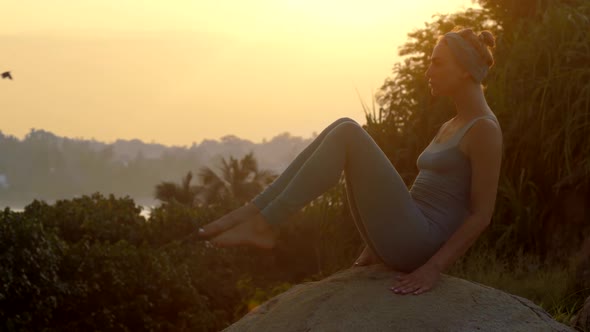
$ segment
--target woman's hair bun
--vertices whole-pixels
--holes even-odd
[[[494,35],[488,30],[484,30],[478,33],[474,32],[472,28],[465,28],[462,26],[455,26],[451,32],[456,32],[474,47],[489,67],[493,66],[494,62],[492,51],[496,44]]]
[[[495,46],[495,41],[494,37],[492,33],[486,30],[484,30],[479,33],[478,37],[480,41],[491,48],[494,48]]]

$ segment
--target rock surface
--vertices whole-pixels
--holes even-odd
[[[577,327],[583,331],[590,331],[590,297],[588,297],[585,301],[583,308],[578,312],[574,318],[573,322],[573,326]]]
[[[296,286],[264,303],[224,330],[228,332],[261,331],[301,332],[310,331],[439,331],[576,331],[571,328],[556,321],[540,307],[528,300],[493,288],[444,274],[433,290],[419,295],[398,295],[388,290],[393,283],[396,272],[382,265],[375,265],[367,267],[357,267],[341,271],[321,281],[304,283]]]

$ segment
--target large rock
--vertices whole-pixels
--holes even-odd
[[[582,330],[583,331],[590,331],[590,297],[588,297],[585,302],[583,307],[575,316],[573,320],[573,326],[578,328]]]
[[[358,267],[339,272],[321,281],[300,284],[269,300],[246,315],[240,320],[224,330],[229,332],[238,331],[278,331],[282,332],[327,331],[522,331],[575,331],[569,327],[553,320],[551,316],[541,308],[528,300],[490,287],[454,277],[443,275],[434,289],[419,295],[398,295],[388,290],[393,283],[395,272],[381,264],[368,267]]]

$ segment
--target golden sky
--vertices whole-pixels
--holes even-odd
[[[309,137],[340,117],[350,117],[364,124],[365,120],[360,98],[368,105],[397,60],[398,47],[406,40],[407,33],[424,25],[436,13],[449,13],[475,6],[471,0],[366,0],[362,1],[330,0],[54,0],[19,0],[2,3],[3,17],[0,21],[0,71],[11,70],[14,80],[0,80],[0,131],[21,138],[32,128],[48,130],[57,135],[111,142],[117,139],[138,139],[170,145],[190,145],[206,139],[217,139],[230,134],[257,142],[287,131],[296,136]]]

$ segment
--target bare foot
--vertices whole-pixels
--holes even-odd
[[[271,249],[275,247],[279,234],[278,228],[268,223],[260,213],[255,214],[255,215],[243,220],[236,225],[213,238],[210,242],[217,247],[225,247],[241,245],[245,245],[252,246],[264,249]]]
[[[363,251],[359,257],[355,262],[352,267],[363,266],[372,265],[381,263],[380,259],[379,259],[369,247],[369,246],[365,245],[365,247]]]
[[[208,238],[219,234],[229,229],[251,217],[260,212],[258,208],[252,203],[246,205],[236,209],[231,212],[212,222],[204,226],[199,231],[198,236],[202,238]]]

